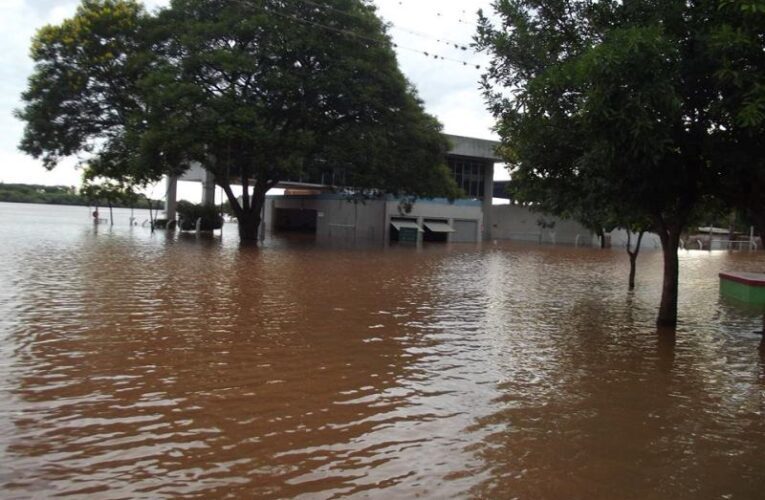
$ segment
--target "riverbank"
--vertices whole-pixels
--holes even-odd
[[[103,200],[90,200],[80,195],[76,187],[72,186],[50,186],[31,184],[10,184],[0,183],[0,202],[74,206],[91,206],[95,205],[106,206],[107,202]],[[132,208],[149,209],[149,202],[144,198],[139,198],[132,206],[128,204],[119,202],[112,203],[113,208]],[[155,208],[163,202],[159,200],[152,200],[152,206]]]

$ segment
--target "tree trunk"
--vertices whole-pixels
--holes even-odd
[[[605,239],[605,234],[603,230],[604,229],[599,229],[596,234],[599,237],[600,241],[600,246],[601,250],[606,248]]]
[[[109,205],[110,221],[110,226],[113,226],[113,209],[112,204],[110,201],[108,207]]]
[[[630,291],[635,289],[636,265],[636,261],[637,255],[633,253],[629,253],[630,265],[630,269],[628,287]]]
[[[659,232],[662,244],[664,267],[662,295],[659,313],[657,321],[658,326],[674,328],[677,324],[678,283],[679,275],[679,265],[678,254],[680,231],[679,227],[669,227]]]
[[[256,187],[250,199],[250,205],[249,210],[242,210],[240,214],[237,214],[238,220],[240,241],[243,243],[256,243],[259,239],[259,232],[261,221],[261,213],[265,200],[265,193]]]
[[[756,218],[755,223],[755,228],[756,232],[755,236],[759,233],[761,246],[760,244],[759,250],[765,250],[765,213],[761,216]]]
[[[253,243],[258,241],[258,232],[260,224],[260,213],[244,212],[238,218],[238,222],[239,234],[241,242]]]
[[[629,290],[634,290],[635,286],[636,268],[636,260],[638,256],[640,249],[643,236],[645,233],[645,231],[640,231],[637,239],[636,246],[634,251],[631,250],[631,236],[630,231],[627,231],[628,238],[627,249],[630,261],[630,269],[629,280],[628,284]]]

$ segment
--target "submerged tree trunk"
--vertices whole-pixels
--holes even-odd
[[[679,265],[678,254],[680,234],[680,227],[673,225],[669,226],[661,227],[659,233],[662,245],[664,266],[662,296],[659,313],[657,321],[658,326],[674,328],[677,324],[678,283],[679,277]]]
[[[259,231],[262,220],[262,210],[265,202],[266,194],[268,187],[264,185],[260,186],[256,185],[251,194],[249,188],[247,176],[242,176],[242,183],[243,191],[241,203],[234,194],[229,183],[224,179],[220,179],[219,184],[223,189],[227,196],[232,209],[237,218],[239,235],[241,243],[256,243],[259,239]]]
[[[756,218],[755,223],[755,227],[756,235],[758,234],[760,237],[760,243],[759,250],[765,250],[765,214],[760,215],[762,216]]]
[[[605,233],[603,229],[602,228],[597,230],[596,234],[599,238],[600,242],[600,248],[605,250],[606,246]]]
[[[641,230],[638,234],[635,250],[633,251],[631,248],[631,232],[627,229],[627,252],[629,256],[630,262],[630,268],[629,279],[628,284],[629,290],[634,290],[635,286],[636,268],[636,260],[638,256],[640,250],[642,239],[645,233],[646,232]]]
[[[261,220],[260,209],[256,212],[244,212],[238,216],[239,235],[241,242],[253,243],[258,241],[258,237]]]
[[[147,196],[146,198],[148,203],[149,210],[149,214],[150,228],[151,233],[154,233],[155,229],[155,219],[153,209],[153,204],[151,198]]]

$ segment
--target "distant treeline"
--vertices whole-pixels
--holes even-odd
[[[12,184],[0,183],[0,202],[29,203],[60,205],[78,205],[87,206],[100,205],[105,206],[109,203],[105,200],[91,200],[80,195],[76,187],[72,186],[51,186],[28,184]],[[149,204],[146,198],[140,197],[132,204],[132,208],[149,208]],[[121,201],[111,204],[117,208],[131,208],[131,203]],[[152,204],[155,209],[161,201],[153,200]]]

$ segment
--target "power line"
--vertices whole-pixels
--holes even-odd
[[[462,17],[458,17],[455,21],[461,24],[467,25],[475,28],[476,24],[471,22],[465,21]],[[436,11],[435,13],[437,17],[445,17],[441,11]],[[463,9],[460,10],[462,11],[460,11],[462,15],[467,16],[467,11]],[[398,1],[398,5],[402,6],[404,5],[404,1]]]
[[[388,45],[422,55],[429,58],[446,61],[463,65],[465,67],[473,67],[480,70],[481,66],[472,62],[460,59],[444,56],[438,53],[402,45],[387,39],[374,38],[349,30],[335,27],[320,23],[300,17],[295,14],[286,14],[278,12],[275,10],[266,9],[261,6],[250,3],[243,0],[231,0],[248,7],[260,10],[273,15],[296,22],[321,28],[325,30],[384,46]],[[307,0],[298,0],[304,2]]]
[[[438,37],[415,30],[397,25],[388,21],[388,25],[392,28],[409,34],[441,43],[459,50],[466,51],[470,50],[470,44],[442,37]],[[316,8],[334,12],[353,18],[360,19],[356,14],[339,9],[327,4],[320,4],[310,0],[290,0],[290,1],[304,4],[316,7]]]

